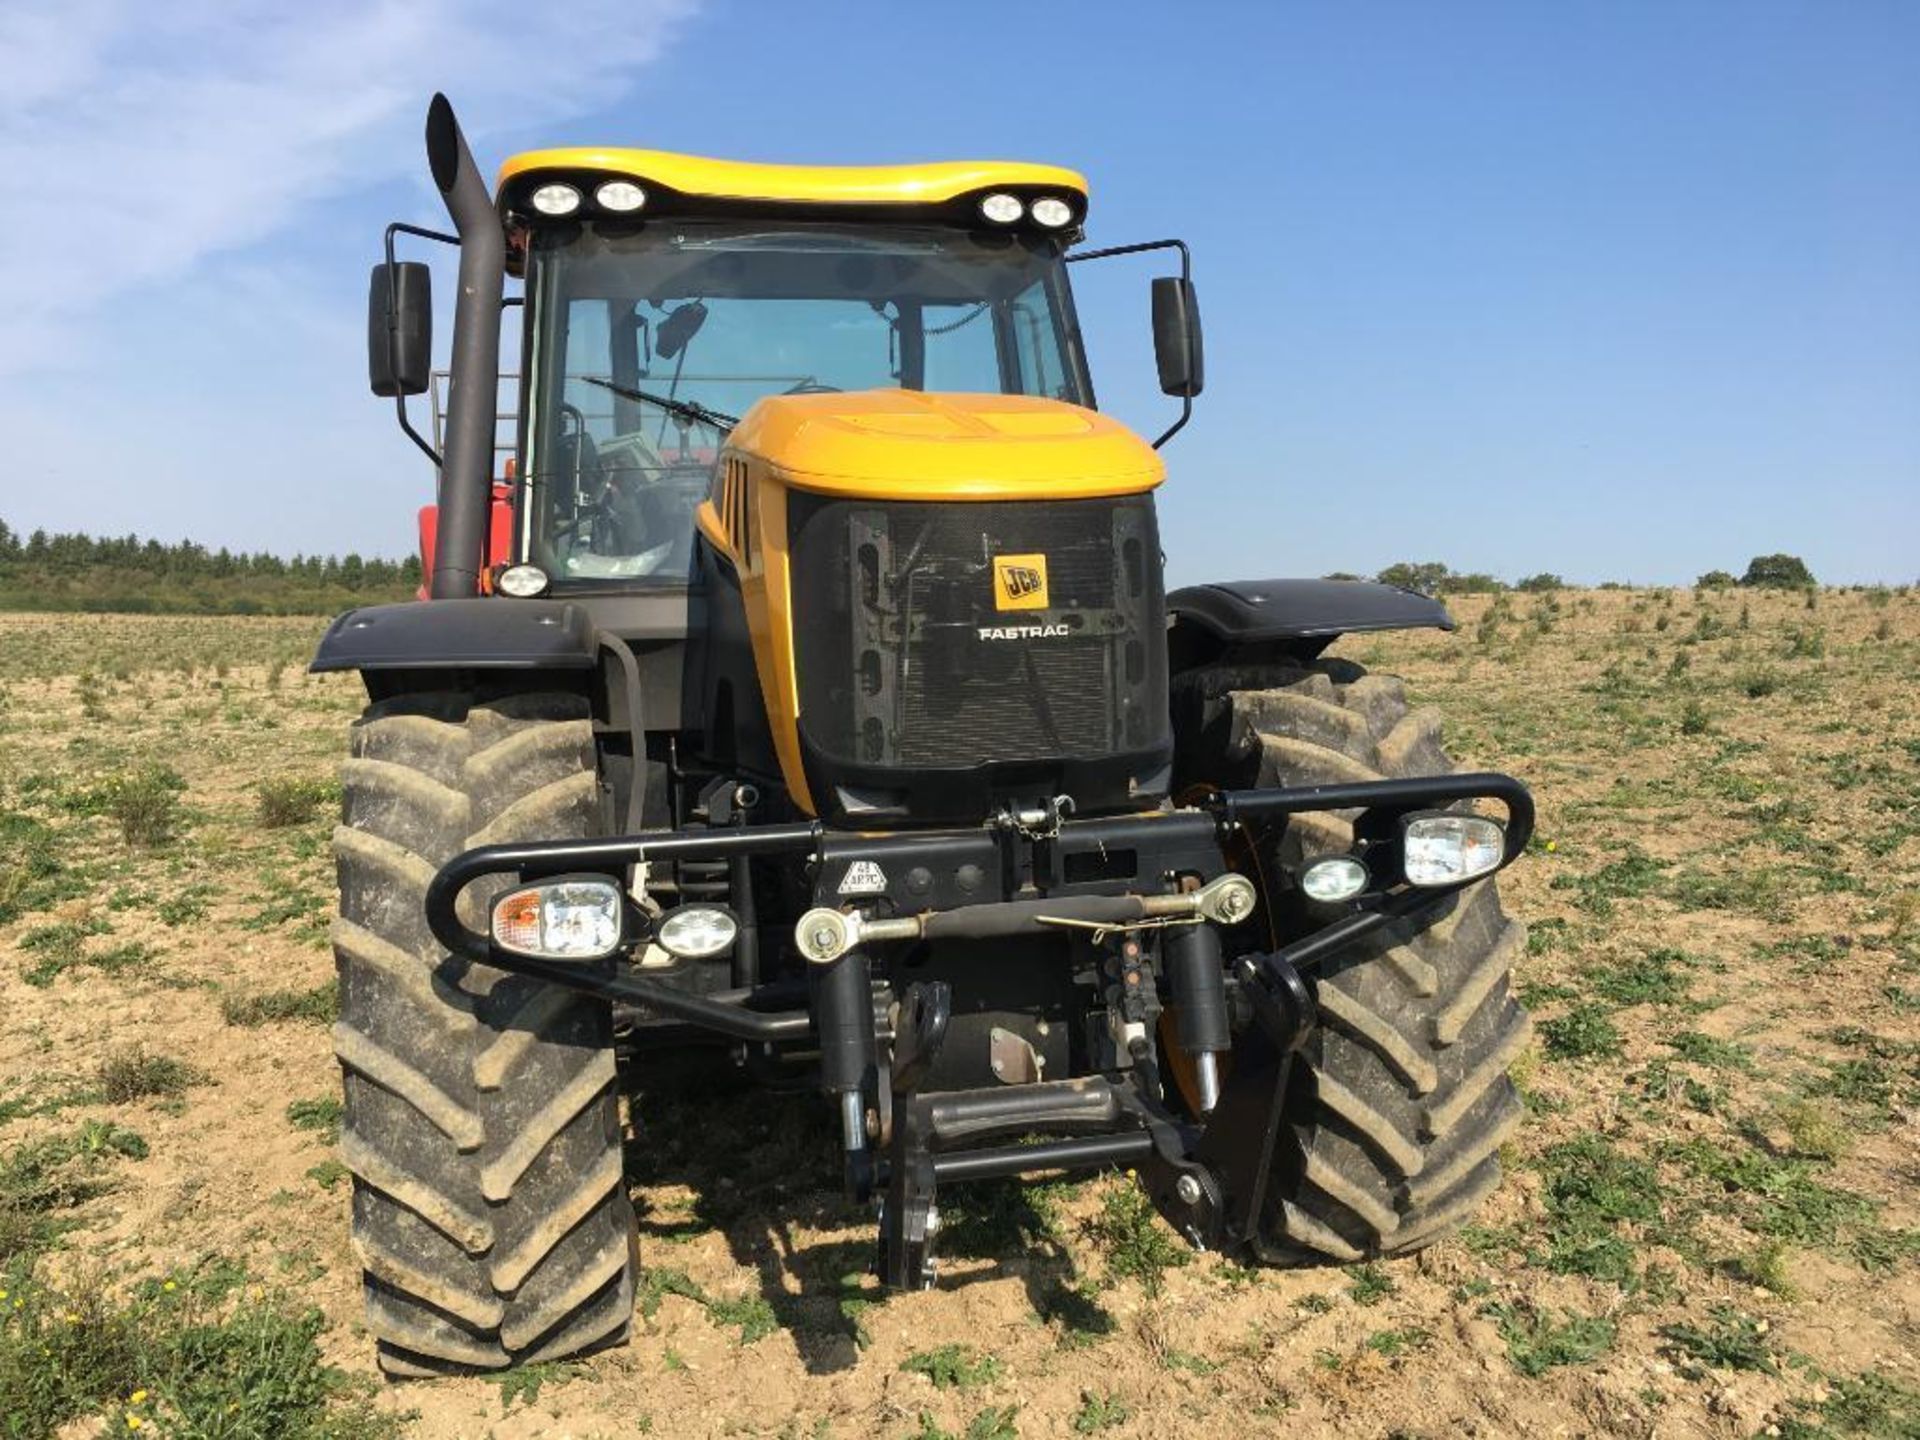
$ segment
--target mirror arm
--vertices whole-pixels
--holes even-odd
[[[398,334],[399,316],[397,272],[395,268],[395,234],[402,233],[446,244],[459,245],[458,236],[399,222],[392,222],[385,229],[384,244],[388,293],[387,307],[388,365],[391,373],[398,374]],[[411,424],[404,393],[397,386],[394,398],[399,427],[438,468],[442,464],[441,454]]]
[[[1180,277],[1185,285],[1191,286],[1191,255],[1186,242],[1176,238],[1106,247],[1068,255],[1063,258],[1069,264],[1166,249],[1176,249],[1180,256]],[[1182,395],[1182,415],[1152,443],[1152,448],[1159,449],[1190,421],[1193,410],[1192,395]]]

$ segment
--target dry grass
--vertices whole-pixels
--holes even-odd
[[[513,1389],[460,1380],[385,1396],[421,1436],[694,1433],[1209,1435],[1285,1424],[1307,1433],[1489,1433],[1905,1435],[1920,1425],[1920,1239],[1920,703],[1920,596],[1863,591],[1797,595],[1641,590],[1458,598],[1459,632],[1360,638],[1340,652],[1407,677],[1415,699],[1443,710],[1456,758],[1526,778],[1540,799],[1539,843],[1507,883],[1533,938],[1519,975],[1543,1036],[1520,1066],[1533,1118],[1509,1149],[1509,1182],[1466,1235],[1419,1258],[1354,1271],[1250,1271],[1209,1256],[1174,1266],[1107,1181],[953,1191],[941,1290],[889,1299],[863,1279],[871,1230],[838,1200],[828,1127],[808,1097],[640,1094],[631,1164],[649,1273],[633,1344]],[[318,622],[4,616],[0,634],[0,1190],[15,1176],[23,1203],[0,1216],[8,1244],[56,1282],[104,1265],[116,1289],[208,1253],[228,1257],[322,1313],[327,1359],[369,1375],[340,1169],[331,1154],[329,776],[360,698],[352,680],[303,674]],[[180,777],[163,837],[134,844],[103,799],[112,779],[164,771]],[[915,1356],[988,1356],[963,1387]],[[215,1082],[186,1087],[167,1058]]]

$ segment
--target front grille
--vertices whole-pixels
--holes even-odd
[[[1078,501],[891,503],[830,500],[795,494],[790,501],[793,605],[804,736],[816,752],[855,767],[956,767],[995,762],[1082,759],[1150,749],[1163,742],[1166,728],[1158,543],[1148,497]],[[1026,577],[1010,583],[1029,588],[1045,568],[1044,605],[1030,587],[1021,606],[995,590],[995,560],[1004,555]]]

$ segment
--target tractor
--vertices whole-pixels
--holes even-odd
[[[421,513],[422,598],[348,612],[327,629],[312,669],[357,672],[368,697],[343,766],[335,945],[353,1237],[382,1368],[395,1377],[501,1370],[616,1345],[629,1333],[640,1260],[622,1153],[635,1069],[706,1066],[742,1085],[818,1089],[847,1206],[874,1217],[874,1269],[893,1288],[937,1282],[943,1188],[1000,1177],[1123,1169],[1186,1241],[1258,1264],[1350,1262],[1414,1251],[1451,1233],[1499,1183],[1499,1152],[1523,1109],[1507,1070],[1530,1035],[1509,976],[1524,939],[1490,878],[1528,845],[1533,801],[1509,775],[1455,772],[1431,710],[1410,708],[1400,683],[1324,653],[1342,634],[1453,625],[1434,598],[1370,582],[1265,578],[1165,589],[1156,515],[1164,446],[1203,391],[1202,336],[1188,248],[1178,240],[1084,249],[1089,189],[1072,170],[1011,162],[828,168],[740,163],[636,149],[547,149],[509,158],[490,190],[444,96],[426,117],[428,162],[452,230],[393,224],[369,288],[370,384],[438,468],[436,503]],[[1179,415],[1152,443],[1097,410],[1069,275],[1113,255],[1147,256],[1158,382]],[[445,410],[432,358],[431,267],[394,258],[399,237],[458,248]],[[502,325],[519,326],[518,371],[501,371]],[[408,399],[431,393],[436,423],[416,429]]]

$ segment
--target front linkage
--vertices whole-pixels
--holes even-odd
[[[1495,870],[1519,856],[1533,832],[1533,803],[1525,785],[1506,775],[1482,773],[1284,789],[1217,792],[1196,808],[1077,821],[1064,803],[1005,815],[978,829],[856,834],[809,823],[678,830],[598,839],[483,846],[448,861],[427,891],[427,921],[450,951],[761,1048],[801,1043],[820,1052],[821,1085],[839,1103],[849,1192],[858,1200],[880,1195],[880,1276],[893,1287],[920,1288],[935,1282],[940,1183],[1123,1164],[1136,1170],[1159,1212],[1196,1247],[1232,1249],[1255,1242],[1275,1164],[1291,1064],[1317,1019],[1303,971],[1401,920],[1414,922],[1491,869],[1454,883],[1408,884],[1400,839],[1404,823],[1476,798],[1501,801],[1508,815]],[[812,875],[816,905],[796,925],[794,943],[810,969],[806,1009],[775,1009],[782,988],[757,985],[706,996],[644,974],[615,955],[584,964],[509,952],[459,918],[460,895],[479,878],[508,875],[525,884],[567,876],[611,877],[624,888],[636,864],[774,858],[802,859]],[[1101,1073],[972,1089],[922,1092],[953,1020],[949,987],[940,980],[910,982],[888,1008],[875,1005],[872,952],[907,941],[1011,938],[1064,928],[1079,930],[1101,954],[1108,1004]],[[1308,911],[1324,923],[1288,943],[1223,959],[1222,932],[1253,916],[1260,892],[1228,864],[1227,847],[1237,834],[1260,844],[1296,813],[1358,810],[1356,857],[1367,870],[1363,890]],[[1167,1103],[1149,1026],[1159,1008],[1148,949],[1157,944],[1184,1051],[1196,1061],[1198,1121]],[[622,951],[645,939],[645,922],[633,913]]]

